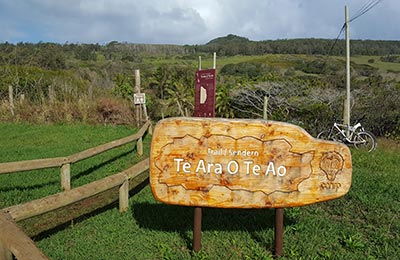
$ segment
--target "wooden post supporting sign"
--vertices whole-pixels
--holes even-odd
[[[213,69],[209,70],[201,70],[201,56],[199,56],[199,68],[196,73],[195,86],[195,102],[194,116],[199,117],[215,117],[215,103],[216,81],[216,53],[214,53],[213,58]],[[195,207],[194,210],[193,233],[193,251],[198,252],[201,248],[202,212],[202,207]]]
[[[282,208],[276,208],[275,210],[275,214],[274,233],[275,250],[274,255],[277,256],[282,256],[283,254],[283,243],[284,223],[284,209]]]

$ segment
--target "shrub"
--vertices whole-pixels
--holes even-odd
[[[133,112],[130,106],[130,102],[126,100],[108,97],[104,97],[98,100],[97,107],[97,111],[99,115],[100,122],[106,124],[133,124],[135,120]]]

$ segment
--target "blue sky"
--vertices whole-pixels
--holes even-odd
[[[112,41],[139,43],[188,44],[203,44],[214,38],[231,34],[243,36],[253,40],[261,40],[303,38],[336,38],[344,22],[344,6],[349,5],[350,17],[354,17],[366,4],[372,3],[377,0],[227,0],[120,0],[67,0],[63,1],[51,0],[0,0],[0,42],[18,42],[97,43],[103,44]],[[400,4],[400,0],[381,0],[374,8],[350,24],[351,39],[400,40]]]

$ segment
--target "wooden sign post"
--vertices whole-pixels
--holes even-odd
[[[301,206],[334,199],[343,196],[349,191],[351,184],[352,167],[350,151],[346,145],[314,138],[298,126],[285,123],[262,120],[233,120],[206,118],[173,118],[160,121],[155,128],[151,145],[150,168],[150,184],[156,200],[169,204],[200,207],[237,208],[280,208]],[[283,222],[279,221],[275,227],[276,255],[282,255],[282,246]],[[282,215],[284,211],[276,211]]]
[[[257,120],[230,120],[206,118],[173,118],[160,121],[155,127],[151,149],[151,168],[150,181],[153,193],[158,200],[170,204],[192,206],[230,208],[276,208],[301,206],[337,198],[347,193],[351,184],[351,155],[348,146],[338,143],[316,139],[299,127],[287,123]]]
[[[300,127],[286,123],[261,120],[235,120],[207,118],[172,118],[160,121],[155,128],[151,145],[150,168],[150,182],[153,194],[157,200],[168,204],[201,207],[236,208],[279,208],[301,206],[333,199],[343,196],[349,191],[351,184],[352,167],[350,150],[344,144],[315,139]]]
[[[194,114],[195,117],[215,117],[215,107],[216,85],[216,54],[214,51],[213,58],[213,69],[207,70],[201,70],[201,56],[199,56],[199,66],[196,72],[195,83],[195,91]],[[194,207],[193,235],[193,250],[196,252],[200,251],[201,246],[202,207]]]

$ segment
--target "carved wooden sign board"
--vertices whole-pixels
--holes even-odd
[[[346,145],[338,143],[316,139],[311,136],[304,130],[297,126],[286,123],[261,120],[234,120],[207,118],[172,118],[160,121],[155,128],[151,146],[150,169],[150,182],[153,194],[157,200],[170,204],[190,206],[230,208],[278,208],[300,206],[333,199],[343,196],[350,190],[352,170],[351,153]]]

